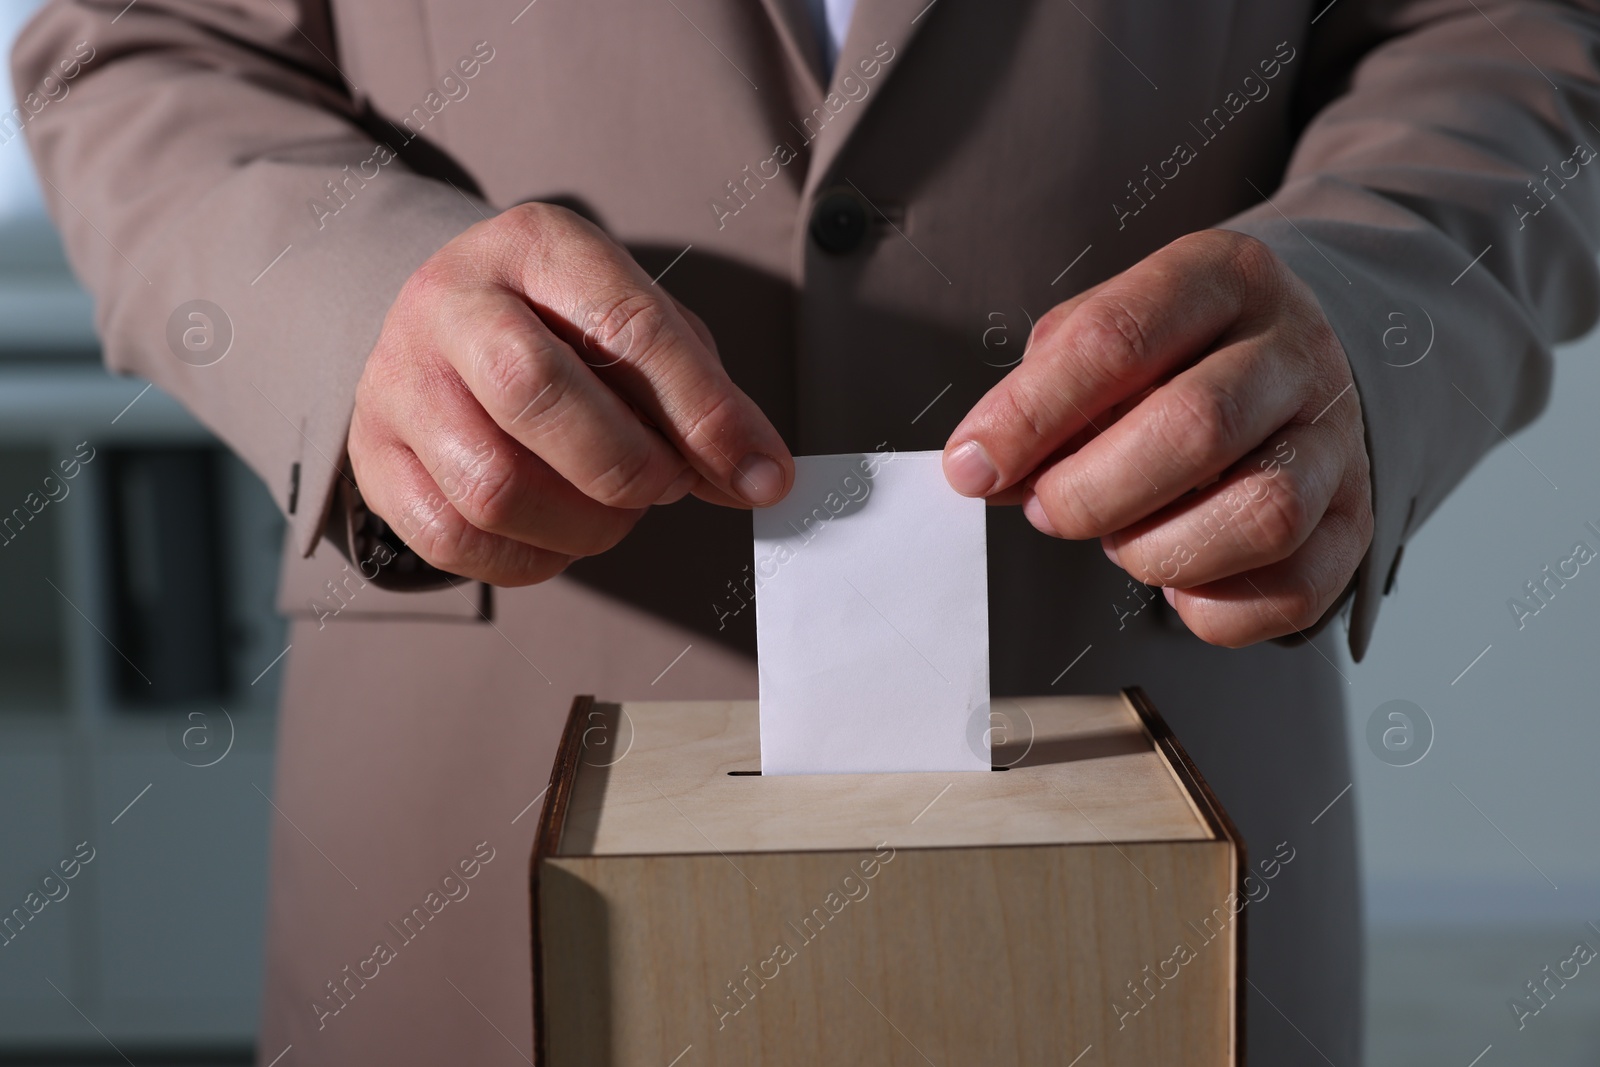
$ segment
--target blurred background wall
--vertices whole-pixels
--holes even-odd
[[[1586,967],[1520,1028],[1508,1000],[1528,996],[1524,983],[1562,965],[1580,939],[1600,950],[1600,567],[1582,566],[1572,581],[1543,584],[1581,540],[1599,552],[1600,496],[1600,334],[1558,351],[1553,397],[1541,420],[1494,451],[1408,545],[1367,659],[1349,674],[1349,727],[1367,892],[1370,1047],[1373,1065],[1467,1064],[1492,1044],[1478,1067],[1501,1064],[1600,1065],[1600,967]],[[1397,752],[1382,743],[1386,728],[1397,746],[1406,740],[1397,712],[1432,730],[1431,749]],[[1400,699],[1421,708],[1425,721],[1412,709],[1386,705]],[[1541,586],[1544,605],[1527,593],[1528,582]]]
[[[0,915],[25,907],[31,891],[47,902],[29,921],[0,928],[0,1061],[26,1063],[174,1062],[247,1063],[257,1015],[275,701],[286,627],[271,611],[283,524],[264,488],[173,401],[142,382],[111,377],[100,368],[89,301],[73,282],[40,200],[6,78],[0,79],[0,813]],[[33,8],[36,0],[0,0],[0,57]],[[152,669],[149,680],[133,666],[191,654],[199,667],[177,675]]]
[[[248,1062],[259,986],[274,713],[286,629],[271,609],[282,524],[263,488],[199,426],[159,391],[100,370],[88,299],[74,286],[42,207],[15,118],[0,125],[0,734],[0,913],[19,905],[62,860],[79,864],[63,898],[50,904],[0,948],[0,1063]],[[1534,427],[1498,449],[1409,545],[1366,663],[1345,665],[1356,782],[1339,802],[1358,805],[1367,896],[1371,1064],[1600,1064],[1600,967],[1587,967],[1520,1028],[1507,1002],[1584,940],[1599,946],[1600,876],[1600,568],[1586,567],[1521,624],[1507,603],[1559,561],[1582,539],[1599,550],[1600,442],[1594,409],[1600,394],[1600,336],[1561,351],[1550,409]],[[204,664],[179,687],[153,685],[130,666],[173,655]],[[0,0],[0,56],[37,1]],[[0,116],[12,114],[7,79]]]

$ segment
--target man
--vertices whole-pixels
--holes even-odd
[[[18,98],[89,41],[66,97],[27,126],[76,269],[97,298],[108,362],[171,390],[255,466],[292,524],[284,602],[294,613],[275,799],[303,832],[276,821],[262,1059],[293,1045],[294,1062],[521,1062],[530,1029],[524,857],[539,794],[570,697],[754,696],[746,515],[788,490],[794,454],[940,447],[952,486],[1000,505],[990,512],[993,683],[997,695],[1146,686],[1260,856],[1286,841],[1296,857],[1250,914],[1248,1040],[1253,1063],[1358,1062],[1361,1049],[1354,823],[1347,768],[1332,615],[1347,606],[1350,651],[1360,657],[1407,538],[1488,447],[1535,416],[1549,386],[1549,347],[1595,321],[1600,4],[1471,0],[991,3],[867,0],[810,14],[800,0],[276,2],[57,0],[17,46]],[[482,843],[494,851],[472,889],[367,983],[346,977],[450,865]],[[441,571],[488,584],[439,585]]]

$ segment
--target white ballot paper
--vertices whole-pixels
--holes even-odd
[[[891,452],[796,457],[796,484],[782,503],[753,511],[762,774],[990,770],[987,583],[984,501],[960,496],[945,481],[938,452]]]

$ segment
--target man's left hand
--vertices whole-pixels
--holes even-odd
[[[1373,523],[1369,471],[1360,405],[1344,350],[1310,290],[1259,239],[1214,229],[1182,237],[1121,274],[1052,309],[1035,326],[1025,359],[977,404],[949,438],[942,464],[955,490],[996,503],[1021,503],[1030,522],[1045,534],[1070,539],[1099,538],[1109,557],[1137,580],[1159,587],[1193,633],[1213,644],[1235,647],[1311,629],[1343,594],[1369,545]]]

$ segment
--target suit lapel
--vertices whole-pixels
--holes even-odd
[[[804,105],[795,125],[810,141],[811,155],[804,194],[807,200],[823,184],[848,139],[883,92],[885,83],[904,60],[904,54],[916,32],[938,15],[937,5],[958,0],[859,0],[826,92],[813,106],[829,117],[821,123],[812,109]],[[853,92],[860,99],[853,99],[840,88],[844,78],[852,78]],[[861,63],[877,64],[876,77],[864,78]],[[861,84],[867,86],[866,96],[861,96]],[[795,0],[797,6],[803,6],[803,0]]]
[[[818,33],[806,5],[806,0],[761,0],[774,24],[777,34],[790,61],[798,70],[808,92],[819,97],[826,92],[824,80],[824,60],[820,49]]]

